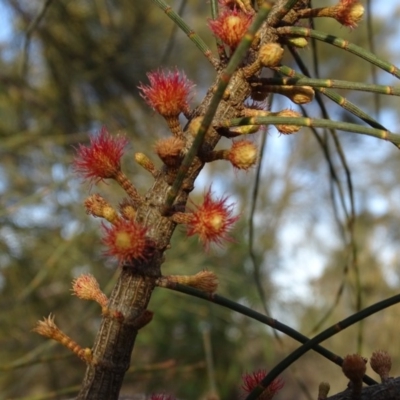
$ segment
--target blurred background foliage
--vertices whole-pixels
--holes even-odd
[[[84,347],[90,347],[101,319],[98,307],[70,296],[71,279],[86,271],[96,276],[105,292],[109,294],[118,272],[116,262],[103,258],[99,232],[100,222],[86,215],[82,203],[89,190],[100,193],[116,205],[124,194],[110,183],[90,188],[70,172],[75,147],[105,124],[112,133],[124,132],[132,142],[124,161],[124,168],[142,193],[150,187],[152,178],[133,162],[134,151],[145,152],[158,164],[152,149],[155,140],[168,134],[162,119],[150,111],[138,94],[137,85],[146,81],[146,72],[161,67],[179,67],[198,85],[193,105],[198,104],[216,75],[205,58],[152,2],[121,0],[63,0],[57,1],[1,0],[2,25],[0,49],[0,308],[0,399],[63,399],[75,395],[86,367],[64,349],[30,332],[36,321],[53,312],[60,327]],[[245,174],[234,171],[222,161],[206,167],[191,198],[196,202],[211,182],[216,193],[230,193],[243,217],[233,233],[237,241],[205,253],[195,238],[188,238],[178,227],[164,265],[164,274],[191,274],[205,268],[215,271],[220,279],[219,293],[262,312],[267,308],[274,317],[310,336],[356,311],[360,303],[365,306],[396,293],[400,283],[399,253],[399,151],[387,143],[349,133],[337,134],[351,175],[353,191],[349,191],[348,176],[329,132],[303,129],[296,136],[279,136],[273,127],[267,130],[254,220],[253,254],[249,252],[249,213],[254,200],[255,170]],[[239,398],[241,374],[260,368],[270,369],[299,344],[244,317],[206,302],[162,289],[156,289],[149,308],[156,313],[152,322],[139,333],[122,394],[164,391],[186,399],[204,399],[212,388],[206,366],[206,347],[211,344],[217,390],[222,399]],[[349,31],[334,21],[315,21],[315,27],[368,48],[373,41],[378,56],[398,64],[398,3],[371,1],[371,25],[364,21],[357,30]],[[367,357],[377,348],[387,349],[394,357],[394,375],[400,371],[400,355],[397,345],[396,306],[328,340],[324,345],[341,356],[359,351]],[[334,393],[346,386],[339,368],[311,352],[296,363],[284,376],[286,384],[279,398],[302,399],[315,398],[319,381],[330,381]],[[327,78],[373,82],[371,67],[364,61],[331,46],[319,43],[298,52],[312,74]],[[378,103],[371,93],[339,91],[358,105],[392,131],[399,133],[398,98],[380,96]],[[206,1],[170,1],[172,7],[182,13],[187,23],[215,50],[206,22],[210,9]],[[340,198],[316,135],[322,140],[344,193]],[[357,120],[327,100],[325,104],[332,119]],[[270,102],[272,110],[295,106],[277,95]],[[379,84],[395,84],[392,75],[376,72]],[[320,118],[321,110],[314,103],[304,107],[309,115]],[[351,192],[354,197],[355,219],[350,219]],[[258,279],[266,301],[262,301],[254,280]],[[288,54],[285,62],[296,69],[296,64]]]

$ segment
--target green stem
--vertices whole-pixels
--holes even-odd
[[[328,43],[352,53],[375,65],[383,70],[392,74],[398,78],[400,78],[400,70],[394,65],[386,61],[381,59],[374,54],[368,51],[363,48],[349,42],[348,41],[326,33],[306,28],[289,26],[277,28],[278,35],[287,35],[294,36],[309,37]]]
[[[261,78],[256,81],[264,85],[279,85],[286,86],[284,85],[297,86],[310,86],[316,88],[327,88],[344,89],[371,92],[387,95],[400,96],[400,88],[390,86],[370,84],[340,80],[322,79],[313,79],[299,76],[297,73],[296,77],[278,78]]]
[[[338,130],[363,134],[388,141],[392,143],[397,147],[400,148],[400,135],[392,133],[386,130],[378,129],[362,126],[358,124],[348,123],[323,119],[318,119],[299,117],[300,118],[290,117],[266,117],[240,118],[224,121],[221,127],[226,127],[246,125],[292,125],[310,127],[315,127],[330,128]]]
[[[205,42],[201,39],[199,35],[194,32],[186,23],[165,1],[161,0],[152,0],[159,8],[163,10],[168,17],[178,25],[181,29],[196,46],[204,55],[213,66],[216,67],[218,63],[212,56],[212,52]]]
[[[385,127],[380,124],[374,119],[362,110],[342,96],[335,92],[329,89],[323,88],[316,88],[316,90],[322,93],[344,109],[350,112],[371,126],[377,129],[386,130]],[[298,73],[289,67],[285,66],[282,66],[275,69],[285,75],[292,77],[300,78],[304,78],[304,75]]]

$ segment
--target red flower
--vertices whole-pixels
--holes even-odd
[[[128,144],[128,140],[122,136],[111,136],[105,127],[103,127],[98,135],[90,137],[90,146],[79,145],[73,165],[75,172],[82,176],[82,177],[91,181],[98,181],[109,178],[113,178],[120,170],[121,166],[121,160],[125,146]]]
[[[246,395],[252,392],[260,383],[267,374],[268,373],[264,370],[261,369],[251,374],[246,374],[242,376],[243,383],[242,388]],[[278,378],[273,380],[271,384],[266,388],[265,388],[263,393],[259,397],[260,400],[270,400],[284,385],[283,379]]]
[[[146,236],[147,228],[141,226],[135,222],[128,220],[121,219],[113,225],[109,227],[103,225],[105,235],[102,242],[108,247],[108,249],[105,254],[110,256],[114,256],[119,260],[121,264],[127,262],[131,261],[134,259],[146,259],[150,245],[149,239]]]
[[[167,71],[159,70],[146,74],[151,84],[147,86],[142,84],[138,88],[142,91],[141,95],[147,103],[147,104],[164,117],[176,117],[182,112],[186,112],[190,109],[188,103],[190,93],[194,86],[192,82],[185,77],[187,76],[176,69],[173,71]]]
[[[360,20],[362,19],[364,12],[364,8],[361,3],[357,0],[340,0],[339,4],[333,8],[337,9],[335,17],[337,21],[343,25],[351,28],[355,28]]]
[[[221,245],[224,240],[232,241],[228,233],[234,223],[238,220],[239,216],[232,216],[232,210],[233,204],[226,205],[227,198],[225,197],[214,201],[211,197],[211,187],[206,194],[203,204],[196,207],[196,211],[193,212],[192,217],[189,223],[187,232],[188,236],[198,234],[206,249],[208,249],[211,242]]]
[[[236,9],[231,10],[226,8],[215,20],[209,20],[208,24],[214,35],[220,39],[232,49],[235,49],[238,45],[247,31],[252,21],[252,16],[241,11]]]

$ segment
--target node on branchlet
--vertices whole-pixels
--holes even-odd
[[[141,97],[145,100],[148,105],[165,118],[170,130],[176,137],[183,137],[183,132],[179,122],[179,116],[182,112],[186,117],[189,113],[189,102],[193,94],[194,84],[188,79],[184,73],[177,70],[171,71],[158,69],[159,70],[146,74],[150,83],[149,85],[140,84],[138,87],[141,92]]]
[[[377,350],[373,352],[373,353],[370,359],[370,363],[371,367],[380,377],[382,382],[386,382],[389,378],[389,374],[391,369],[392,363],[391,357],[387,351],[381,350]]]
[[[43,336],[56,341],[66,347],[79,357],[79,358],[88,363],[92,360],[92,354],[89,348],[84,349],[63,332],[59,328],[54,321],[54,315],[50,314],[49,317],[45,318],[41,321],[37,321],[36,325],[33,329],[33,331]]]
[[[251,393],[256,387],[260,386],[263,379],[268,373],[264,370],[261,369],[257,371],[252,373],[247,373],[242,376],[242,390],[247,394]],[[258,397],[259,400],[269,400],[273,398],[273,396],[283,388],[284,384],[283,380],[280,378],[276,378],[270,383]]]
[[[178,212],[172,215],[171,219],[176,223],[185,224],[187,228],[187,233],[188,237],[197,234],[205,249],[208,250],[211,243],[221,246],[226,241],[233,241],[229,233],[235,222],[239,219],[239,215],[233,215],[233,204],[227,204],[228,197],[224,197],[217,199],[213,199],[211,189],[209,189],[205,196],[203,204],[196,206],[192,212],[184,213]]]

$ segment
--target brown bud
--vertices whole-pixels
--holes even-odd
[[[326,382],[322,382],[319,384],[318,399],[318,400],[322,400],[326,399],[330,390],[330,384]]]
[[[257,160],[257,149],[256,145],[252,142],[248,140],[238,141],[234,142],[229,152],[228,157],[229,160],[235,168],[245,170],[247,170],[253,166],[254,166]]]
[[[299,131],[301,127],[296,125],[288,125],[278,124],[280,125],[275,125],[279,132],[283,134],[291,134],[295,133]],[[277,113],[276,115],[280,117],[301,117],[301,114],[297,112],[290,109],[284,109]]]
[[[283,49],[279,44],[275,43],[268,43],[262,46],[261,46],[259,54],[259,59],[261,63],[264,67],[274,67],[280,64],[281,61],[283,56],[284,51]]]
[[[155,151],[162,161],[168,166],[178,166],[182,159],[182,151],[184,147],[184,143],[183,140],[177,137],[168,137],[170,138],[162,139],[157,141],[154,147]]]
[[[380,377],[382,382],[386,381],[389,377],[389,373],[391,369],[392,363],[391,356],[386,351],[382,350],[376,350],[378,351],[374,351],[370,359],[370,363],[371,367]]]
[[[366,364],[367,360],[357,354],[348,355],[344,358],[342,366],[342,370],[345,375],[350,381],[355,382],[361,382],[366,371]]]

